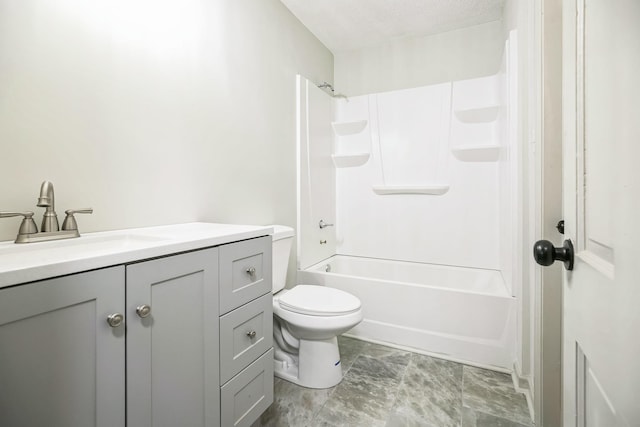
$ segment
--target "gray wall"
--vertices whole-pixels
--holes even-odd
[[[47,178],[55,184],[57,210],[62,220],[64,209],[92,206],[95,214],[78,217],[79,229],[86,232],[195,221],[266,224],[273,222],[296,225],[295,76],[298,72],[315,81],[333,81],[333,55],[277,0],[195,0],[169,1],[58,0],[54,2],[26,0],[0,2],[0,210],[34,210],[39,224],[42,209],[35,206],[40,183]],[[19,219],[0,220],[0,240],[14,239]]]

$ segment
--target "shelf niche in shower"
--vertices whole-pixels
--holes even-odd
[[[462,145],[452,148],[451,150],[453,154],[458,160],[466,162],[493,162],[498,161],[500,153],[500,146],[496,144],[488,144],[484,145]]]
[[[358,167],[364,165],[368,161],[370,157],[370,153],[358,153],[356,154],[346,154],[342,155],[338,154],[335,154],[331,156],[334,164],[336,168]]]
[[[465,123],[489,123],[494,121],[497,119],[500,107],[499,105],[494,105],[490,106],[476,108],[462,109],[454,110],[454,114],[459,121]]]
[[[408,194],[417,195],[442,195],[449,191],[449,185],[439,185],[417,186],[394,186],[372,186],[373,192],[379,195],[410,195]]]
[[[348,121],[332,122],[332,126],[335,134],[338,136],[342,136],[353,135],[359,133],[363,131],[367,125],[368,121],[366,120],[360,120],[358,121]]]

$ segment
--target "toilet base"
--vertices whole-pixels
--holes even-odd
[[[300,339],[299,350],[299,367],[289,362],[275,360],[275,376],[307,388],[323,389],[332,387],[341,382],[343,375],[338,346],[337,337],[323,340],[308,340]]]

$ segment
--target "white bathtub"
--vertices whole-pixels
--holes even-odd
[[[298,271],[298,283],[323,285],[347,291],[359,297],[362,302],[364,317],[363,322],[350,331],[349,335],[371,341],[385,343],[476,365],[511,370],[514,357],[514,298],[508,293],[499,271],[344,256],[335,256],[305,270]]]

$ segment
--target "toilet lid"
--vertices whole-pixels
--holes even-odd
[[[319,316],[330,316],[350,314],[359,310],[361,306],[360,300],[356,297],[346,292],[333,288],[323,286],[311,285],[297,285],[283,295],[279,299],[279,303],[282,308],[289,311],[303,314]]]

